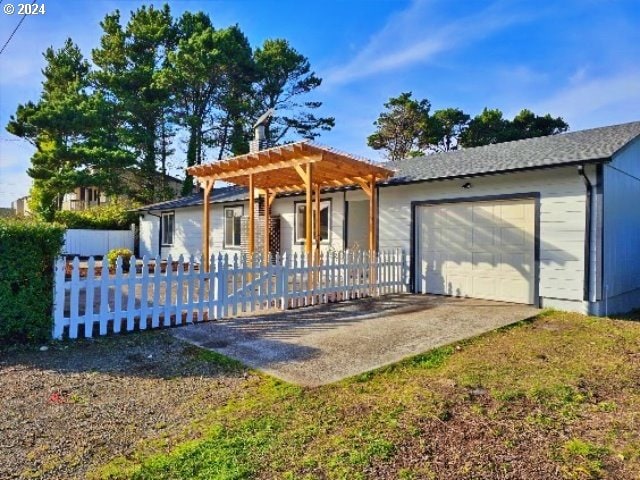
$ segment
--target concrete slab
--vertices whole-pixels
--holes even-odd
[[[171,330],[176,337],[236,359],[251,367],[261,370],[286,381],[306,386],[316,386],[333,382],[383,366],[437,347],[477,335],[536,315],[540,311],[532,306],[473,299],[465,299],[437,296],[404,294],[324,305],[192,325]]]

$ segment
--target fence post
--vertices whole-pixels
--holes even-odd
[[[101,263],[100,290],[100,296],[99,331],[100,335],[106,335],[108,327],[108,323],[110,314],[109,295],[109,282],[110,284],[109,272],[108,257],[106,253],[102,258]]]
[[[64,257],[58,257],[54,262],[54,300],[53,311],[54,323],[52,333],[52,338],[58,340],[62,339],[64,328],[64,323],[65,289],[65,273],[66,261]]]

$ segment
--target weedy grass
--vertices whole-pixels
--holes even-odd
[[[375,477],[376,468],[392,473],[395,478],[434,478],[443,476],[424,454],[424,443],[433,440],[431,455],[452,453],[450,459],[455,475],[477,477],[513,468],[508,465],[474,463],[470,458],[490,455],[494,449],[519,449],[520,455],[531,455],[529,463],[547,463],[568,478],[637,478],[640,473],[640,433],[632,427],[640,401],[637,382],[640,372],[640,323],[545,311],[536,319],[412,357],[401,362],[320,388],[300,388],[260,374],[253,376],[244,389],[222,407],[213,409],[187,426],[173,426],[174,440],[154,449],[140,445],[133,454],[115,460],[92,474],[98,478],[168,479],[315,478],[353,479]],[[482,427],[484,442],[465,442],[464,436],[439,442],[439,436],[446,435],[448,422],[454,422],[458,429]],[[240,368],[235,361],[204,351],[191,353],[231,369]],[[421,460],[407,458],[420,452]],[[564,432],[572,432],[567,442]]]

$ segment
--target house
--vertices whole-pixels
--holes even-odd
[[[640,200],[640,122],[624,124],[461,150],[405,160],[394,166],[393,176],[375,183],[375,198],[353,185],[323,187],[314,209],[313,233],[323,250],[368,249],[369,205],[376,205],[378,250],[401,249],[410,255],[410,289],[415,292],[474,297],[536,305],[599,315],[640,307],[640,210],[632,206]],[[203,251],[203,193],[141,208],[140,252],[149,255],[200,255]],[[254,203],[258,220],[264,218],[265,202],[250,202],[246,187],[226,186],[214,189],[208,200],[210,237],[206,247],[212,252],[235,253],[247,251],[247,219],[250,203]],[[269,247],[272,252],[304,253],[307,228],[305,194],[298,188],[280,189],[270,207]],[[266,150],[265,156],[280,158],[305,142]],[[335,152],[316,145],[318,151]]]
[[[98,188],[80,186],[64,195],[62,201],[61,210],[84,210],[96,206],[108,204],[112,199]],[[176,197],[181,194],[183,180],[166,174],[164,176],[158,172],[155,186],[159,189],[165,189],[168,197]],[[139,180],[135,172],[131,171],[124,171],[121,177],[122,182],[135,191],[138,185]],[[120,195],[118,200],[127,200],[127,195]]]
[[[12,202],[12,207],[13,213],[17,216],[28,216],[31,212],[29,208],[28,202],[29,196],[23,196]]]

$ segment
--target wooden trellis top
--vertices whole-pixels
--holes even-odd
[[[306,187],[306,165],[313,164],[313,184],[321,187],[368,186],[378,181],[391,177],[394,172],[363,159],[306,141],[293,143],[242,155],[216,162],[190,167],[186,171],[206,185],[218,180],[249,187],[252,181],[254,188],[268,190],[275,193],[287,193],[304,191]]]

